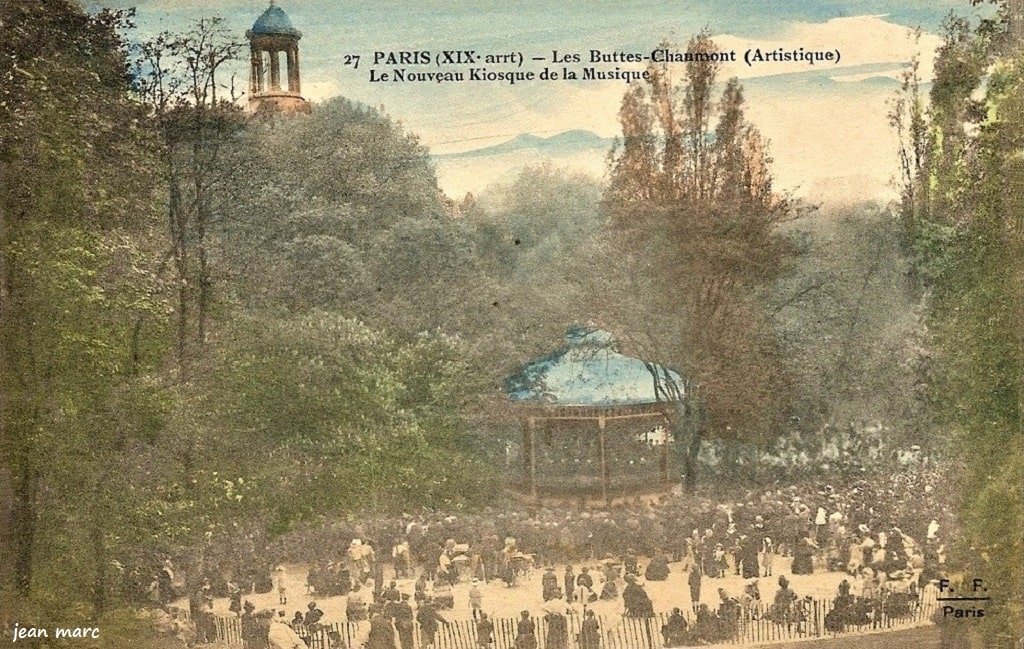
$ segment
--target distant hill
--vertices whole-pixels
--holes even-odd
[[[582,153],[590,153],[599,151],[603,156],[610,149],[613,139],[605,138],[586,130],[570,130],[546,138],[527,133],[518,135],[507,141],[499,144],[462,152],[445,154],[434,154],[435,159],[453,159],[498,156],[530,151],[556,157],[571,156]]]

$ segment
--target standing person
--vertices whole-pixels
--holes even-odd
[[[278,604],[283,605],[287,604],[287,591],[284,578],[285,574],[285,570],[283,565],[278,565],[275,570],[274,578],[273,578],[275,589],[278,595]]]
[[[409,602],[410,596],[406,593],[402,593],[400,602],[393,605],[391,611],[395,626],[398,636],[401,649],[413,649],[414,643],[414,615],[413,610]]]
[[[742,563],[742,578],[747,579],[756,578],[760,576],[760,568],[758,558],[759,550],[762,542],[757,536],[753,529],[751,535],[742,535],[740,539],[740,555]]]
[[[815,520],[815,531],[814,538],[818,547],[822,547],[825,543],[826,537],[828,518],[827,513],[824,507],[818,507],[816,511]]]
[[[416,620],[420,623],[421,641],[423,647],[434,647],[437,632],[439,628],[439,623],[443,623],[447,627],[450,623],[438,613],[430,597],[427,597],[422,604],[416,614]]]
[[[494,624],[483,611],[479,611],[479,617],[476,622],[476,641],[478,649],[490,649],[493,642],[493,638]]]
[[[392,554],[396,576],[396,578],[405,578],[409,576],[411,567],[411,552],[408,540],[404,540],[392,547]]]
[[[761,598],[759,586],[757,578],[751,578],[744,587],[742,602],[743,608],[747,615],[747,619],[754,620],[758,619],[760,615],[761,602]]]
[[[780,575],[778,582],[779,587],[775,594],[773,604],[771,605],[769,617],[775,622],[781,624],[789,624],[794,621],[794,615],[793,606],[797,600],[797,596],[789,587],[789,581],[784,575]]]
[[[173,564],[169,558],[164,561],[160,570],[157,575],[158,581],[158,595],[160,606],[165,606],[175,599],[176,595],[174,588],[174,575]]]
[[[285,616],[285,611],[281,610],[270,626],[267,639],[270,649],[307,649],[307,646],[294,630],[290,627]]]
[[[395,630],[391,619],[378,610],[372,616],[370,622],[370,628],[365,647],[367,649],[396,649],[395,642]]]
[[[601,636],[600,627],[596,617],[592,609],[588,609],[585,613],[578,638],[579,638],[579,649],[600,649],[601,643]]]
[[[637,578],[633,575],[626,575],[627,584],[623,591],[623,599],[626,617],[639,618],[647,618],[654,616],[653,605],[648,595],[642,586],[637,583]]]
[[[538,643],[536,635],[535,623],[530,617],[529,612],[524,610],[521,614],[517,624],[517,634],[515,640],[515,649],[538,649]]]
[[[700,603],[701,582],[702,578],[699,564],[695,563],[692,567],[688,576],[688,583],[693,611],[696,612]]]
[[[628,548],[626,554],[623,558],[624,571],[626,575],[631,575],[638,576],[639,572],[638,559],[635,552],[632,548]]]
[[[552,566],[547,566],[541,580],[542,590],[542,598],[544,602],[554,599],[561,594],[559,592],[558,579]]]
[[[445,581],[450,585],[454,585],[453,572],[453,565],[451,553],[447,548],[440,552],[438,559],[438,566],[435,581]]]
[[[576,579],[571,565],[566,565],[565,572],[563,577],[564,593],[566,602],[572,602],[575,588]]]
[[[472,619],[476,620],[482,613],[482,593],[479,586],[479,579],[473,577],[468,594]]]
[[[233,613],[237,616],[240,616],[242,612],[242,588],[232,579],[227,582],[227,587],[229,595],[229,612]]]
[[[414,588],[414,600],[418,605],[426,599],[427,581],[426,574],[425,572],[420,574],[415,583]]]
[[[762,540],[762,549],[761,562],[763,570],[763,576],[772,576],[773,565],[774,561],[774,543],[771,537],[765,535]]]
[[[593,591],[593,578],[589,573],[589,568],[584,566],[576,581],[579,591],[578,598],[581,602],[586,603],[596,600],[596,595]]]
[[[247,599],[244,603],[244,611],[241,616],[241,635],[244,649],[263,649],[266,645],[266,634],[261,628],[258,620],[254,614],[255,606]]]
[[[793,550],[793,561],[791,567],[791,572],[795,575],[813,574],[813,559],[815,551],[817,547],[814,543],[809,534],[808,534],[797,540]]]
[[[549,607],[544,619],[546,623],[547,629],[546,640],[545,645],[546,649],[567,649],[568,641],[568,626],[566,616],[558,610],[557,604],[561,601],[554,601],[555,606]]]

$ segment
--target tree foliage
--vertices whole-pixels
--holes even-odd
[[[71,3],[9,2],[0,7],[0,22],[5,28],[0,106],[0,393],[0,485],[4,517],[0,589],[45,610],[53,593],[64,592],[99,613],[109,605],[108,579],[119,530],[117,517],[106,515],[123,483],[118,480],[133,443],[150,438],[161,423],[161,392],[146,375],[159,364],[164,350],[158,326],[141,331],[132,323],[166,312],[154,253],[158,245],[144,235],[153,226],[153,162],[149,155],[149,134],[141,128],[139,107],[129,100],[127,64],[117,31],[130,15],[104,12],[88,17]],[[72,614],[54,606],[55,621]]]
[[[974,29],[963,19],[950,18],[939,54],[929,110],[928,148],[924,163],[912,180],[916,186],[929,188],[928,194],[917,192],[911,209],[920,219],[909,243],[917,251],[919,276],[930,298],[928,316],[935,359],[930,382],[930,396],[941,425],[950,432],[946,441],[963,459],[961,516],[965,533],[955,557],[956,567],[1000,583],[975,641],[980,647],[1010,644],[1022,635],[1020,593],[1024,580],[1020,565],[1024,508],[1020,495],[1024,449],[1021,444],[1024,419],[1024,340],[1021,336],[1024,270],[1021,265],[1024,167],[1019,157],[1024,140],[1024,84],[1020,44],[1011,32],[997,30],[989,21]]]
[[[718,95],[718,64],[706,61],[688,63],[680,70],[668,65],[650,67],[651,83],[630,85],[620,111],[622,146],[613,152],[607,201],[611,216],[610,236],[603,243],[603,258],[616,260],[614,276],[627,278],[608,317],[621,328],[636,333],[634,343],[648,356],[678,367],[700,391],[705,423],[697,428],[697,436],[710,432],[724,436],[738,434],[753,438],[767,433],[783,411],[784,377],[771,331],[756,294],[773,280],[787,249],[775,226],[791,210],[787,201],[772,192],[766,142],[744,116],[742,88],[735,79],[727,81]],[[706,31],[689,40],[687,50],[695,61],[716,48]],[[686,473],[692,479],[698,439],[690,444]]]

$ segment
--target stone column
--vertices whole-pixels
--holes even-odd
[[[275,50],[269,52],[270,58],[270,90],[280,90],[280,65],[279,52]]]
[[[250,59],[250,96],[256,94],[259,90],[259,78],[260,62],[259,53],[255,48],[251,48]]]
[[[261,93],[265,90],[266,78],[265,80],[266,71],[264,61],[264,52],[256,47],[254,52],[256,63],[256,68],[255,72],[256,76],[256,92]]]
[[[298,86],[297,53],[297,48],[293,45],[286,50],[286,52],[288,75],[288,92],[299,93]]]

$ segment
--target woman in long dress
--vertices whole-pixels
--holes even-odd
[[[600,649],[601,641],[601,636],[599,624],[593,610],[588,609],[585,614],[581,627],[579,635],[579,645],[580,649]]]

